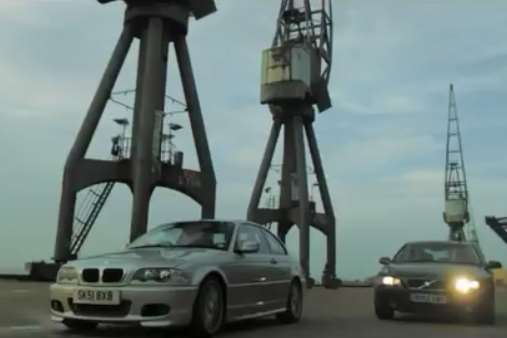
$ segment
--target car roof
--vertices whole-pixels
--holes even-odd
[[[176,220],[165,223],[160,224],[154,227],[155,228],[162,226],[177,224],[196,223],[200,222],[213,223],[231,223],[236,225],[240,225],[244,223],[247,223],[255,225],[262,227],[262,225],[249,221],[242,219],[188,219],[186,220]]]
[[[198,223],[198,222],[215,223],[231,223],[235,225],[236,226],[241,226],[246,224],[255,226],[265,231],[266,231],[270,232],[268,228],[260,224],[250,221],[242,219],[199,219],[195,220],[184,220],[171,222],[162,224],[155,227],[153,228],[155,229],[159,227],[161,227],[175,224]]]
[[[239,219],[189,219],[187,220],[179,220],[166,223],[166,224],[181,223],[189,223],[200,222],[219,223],[247,223],[245,222],[253,223],[248,221]]]
[[[470,242],[451,241],[412,241],[414,242],[409,242],[405,244],[407,245],[411,245],[430,244],[444,244],[461,245],[468,246],[474,244]]]

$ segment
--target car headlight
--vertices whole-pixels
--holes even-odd
[[[382,276],[381,283],[382,285],[387,286],[396,287],[401,286],[401,280],[398,278],[391,276],[384,276],[383,278]]]
[[[64,266],[59,269],[57,276],[57,283],[62,284],[77,284],[78,280],[78,272],[74,267],[70,267]]]
[[[156,283],[176,285],[186,285],[190,284],[191,280],[189,276],[183,271],[178,269],[170,268],[144,268],[137,271],[134,275],[132,279],[133,283]]]
[[[455,280],[455,284],[454,284],[456,291],[457,291],[463,294],[467,294],[471,291],[476,290],[480,288],[480,284],[479,281],[470,279],[465,277],[460,277]]]

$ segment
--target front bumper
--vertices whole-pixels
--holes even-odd
[[[82,286],[76,285],[53,284],[50,288],[51,310],[52,321],[61,322],[66,319],[83,320],[101,323],[136,324],[146,327],[186,326],[191,322],[193,305],[197,295],[198,286],[183,287],[151,286],[142,286],[94,287],[97,289],[118,290],[120,293],[121,305],[82,305],[74,304],[73,299],[74,291]],[[161,315],[155,311],[145,311],[150,306],[154,308],[161,307],[169,311],[165,314]]]
[[[448,290],[431,291],[410,289],[403,287],[393,287],[377,286],[375,289],[375,302],[389,306],[393,309],[402,312],[412,313],[421,312],[434,312],[432,311],[471,313],[477,311],[482,306],[489,301],[491,296],[489,290],[480,290],[466,294],[462,294]],[[445,296],[448,301],[444,304],[436,304],[415,302],[410,299],[410,294],[419,294]]]

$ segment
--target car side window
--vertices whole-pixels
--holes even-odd
[[[269,254],[269,246],[260,229],[254,226],[244,224],[240,226],[236,243],[236,247],[241,241],[252,241],[259,242],[260,246],[258,254]]]
[[[287,252],[285,248],[281,243],[273,234],[268,231],[263,231],[269,245],[270,250],[271,254],[278,255],[287,255]]]

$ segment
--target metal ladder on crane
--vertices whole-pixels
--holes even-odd
[[[77,257],[78,254],[109,197],[115,185],[115,182],[108,182],[91,187],[87,192],[84,199],[81,204],[76,213],[73,227],[74,231],[70,246],[70,250],[72,257]],[[129,148],[129,139],[125,137],[125,131],[123,134],[113,138],[112,157],[113,160],[120,161],[128,156]]]
[[[70,251],[73,257],[76,257],[89,234],[113,189],[115,182],[108,182],[89,189],[85,198],[76,215],[74,225],[75,231],[72,238]]]

